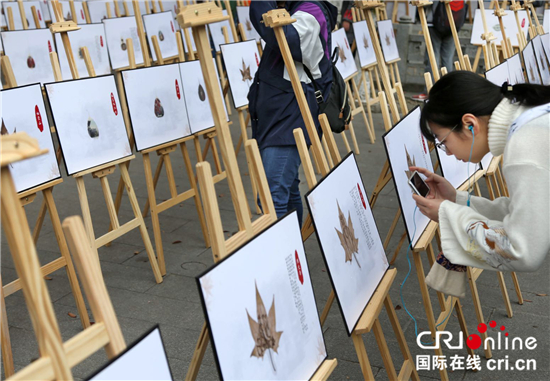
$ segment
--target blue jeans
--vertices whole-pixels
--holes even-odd
[[[453,69],[453,61],[456,49],[452,35],[452,34],[446,37],[441,37],[434,27],[429,27],[429,31],[432,44],[434,52],[436,62],[438,66],[438,71],[442,67],[446,67],[448,72],[451,72]],[[433,78],[432,68],[429,61],[429,57],[426,50],[424,64],[425,62],[425,72],[431,73]]]
[[[300,182],[299,175],[299,169],[301,161],[297,147],[295,146],[273,146],[267,147],[260,151],[267,179],[278,219],[283,216],[290,210],[297,209],[298,216],[300,227],[302,223],[303,207],[299,187]]]

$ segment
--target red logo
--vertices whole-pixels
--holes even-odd
[[[525,27],[525,23],[526,19],[524,17],[521,24],[521,28],[524,28]]]
[[[102,36],[98,36],[100,37],[100,44],[102,48],[104,46],[103,41],[103,40]]]
[[[113,92],[112,94],[111,92],[111,100],[113,111],[116,116],[118,115],[118,111],[116,103],[114,96]]]
[[[295,251],[295,258],[298,275],[299,280],[302,285],[303,285],[304,281],[302,269],[300,261],[298,255],[297,251]]]
[[[84,21],[85,17],[83,10],[82,9],[80,10],[81,14],[81,17]]]
[[[452,11],[456,12],[461,10],[464,6],[464,1],[462,0],[453,0],[452,2],[451,0],[450,6],[452,10]]]
[[[35,114],[38,130],[39,128],[40,132],[43,132],[43,128],[44,129],[42,120],[40,112],[38,107],[36,104],[35,109]]]
[[[52,52],[52,48],[51,43],[48,39],[48,48],[50,54]]]
[[[38,10],[37,12],[39,20],[40,21],[42,21],[41,12]]]
[[[359,182],[357,185],[361,200],[364,207],[365,210],[366,208],[366,203],[362,193],[362,191],[360,187],[360,186]]]
[[[257,65],[258,67],[259,65],[259,60],[257,54],[258,53],[255,53],[255,57]]]
[[[427,148],[424,137],[425,136],[421,136],[422,140],[423,148],[425,152],[425,154],[428,154]]]
[[[477,334],[470,334],[467,339],[467,343],[466,343],[468,347],[474,350],[478,349],[481,346],[482,342],[481,337]],[[481,333],[485,333],[487,330],[487,325],[483,323],[480,323],[477,328],[478,332]],[[493,320],[489,322],[489,326],[492,328],[496,328],[497,324],[496,321]],[[506,327],[503,325],[499,327],[500,331],[505,331]],[[508,337],[509,333],[507,331],[504,336]]]
[[[178,99],[180,99],[181,98],[179,85],[177,79],[175,80],[176,94]]]
[[[172,21],[170,21],[171,28],[172,32],[176,32],[174,30],[174,26]]]

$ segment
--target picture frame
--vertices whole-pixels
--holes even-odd
[[[482,169],[480,164],[462,162],[453,155],[447,155],[445,151],[444,151],[439,148],[435,148],[440,167],[442,176],[449,181],[454,188],[457,189],[470,180],[478,170]],[[473,187],[474,182],[471,182]]]
[[[220,52],[220,45],[227,43],[223,34],[222,28],[226,26],[229,39],[229,43],[235,42],[232,32],[231,26],[229,20],[222,21],[208,24],[208,29],[212,38],[214,45],[216,53]],[[228,14],[226,10],[223,10],[223,15],[227,16]]]
[[[109,18],[107,12],[106,4],[108,3],[111,8],[111,17],[115,17],[114,12],[114,1],[106,0],[96,0],[92,1],[88,1],[87,5],[91,23],[102,23],[104,19]],[[133,7],[130,1],[129,7]]]
[[[513,47],[518,47],[519,43],[517,35],[519,33],[515,17],[514,12],[507,12],[502,18],[506,33],[506,37],[509,38]],[[494,42],[497,46],[501,46],[503,38],[498,17],[494,15],[494,10],[490,9],[485,9],[485,15],[487,26],[490,32],[492,32],[496,39]],[[481,37],[484,33],[482,18],[480,9],[476,9],[475,11],[470,43],[477,46],[484,45],[485,41]],[[522,31],[527,38],[530,19],[525,10],[521,10],[517,11]]]
[[[42,14],[41,6],[39,1],[23,1],[23,6],[25,13],[27,24],[28,29],[41,29],[46,28],[45,20]],[[7,8],[11,8],[12,10],[14,26],[15,30],[24,30],[19,7],[18,2],[10,1],[3,1],[1,4],[3,8],[4,14],[7,18]],[[39,22],[39,28],[36,27],[32,12],[32,7],[35,7],[36,9]]]
[[[357,54],[359,55],[359,60],[361,68],[366,68],[375,65],[377,61],[371,36],[366,22],[367,21],[364,20],[353,23],[353,29],[355,37],[357,50]]]
[[[525,70],[527,75],[528,83],[533,84],[537,84],[542,85],[541,77],[539,72],[537,59],[535,53],[533,41],[532,39],[525,47],[521,52],[523,60]]]
[[[107,47],[104,24],[100,23],[98,24],[90,24],[80,25],[80,30],[71,31],[67,33],[70,40],[73,55],[80,78],[87,78],[89,75],[81,48],[87,47],[96,75],[100,76],[110,74],[112,70],[110,64],[109,56]],[[73,78],[62,40],[61,34],[55,34],[55,38],[62,77],[65,81]]]
[[[44,84],[63,158],[68,177],[132,155],[117,89],[113,74],[105,76]]]
[[[337,46],[339,48],[338,59],[336,63],[336,67],[345,81],[354,76],[357,72],[357,67],[355,63],[354,57],[344,29],[342,28],[332,32],[332,45],[334,50]]]
[[[484,74],[486,79],[490,81],[494,84],[500,87],[504,82],[511,83],[508,64],[507,60],[506,60],[494,67],[488,70]]]
[[[42,94],[41,85],[39,83],[2,90],[1,94],[2,104],[1,122],[2,126],[1,135],[24,132],[32,138],[36,139],[40,148],[48,150],[47,154],[10,164],[9,168],[13,178],[16,190],[19,193],[60,178],[61,175],[56,156],[56,152],[49,126],[47,111]]]
[[[511,57],[507,60],[508,68],[510,83],[511,85],[520,84],[526,83],[526,81],[521,60],[520,53],[516,53]]]
[[[310,379],[328,356],[321,327],[296,211],[292,211],[196,278],[202,305],[207,322],[213,350],[221,379]],[[265,332],[262,337],[258,332]]]
[[[544,50],[543,41],[543,37],[540,35],[536,35],[532,40],[533,47],[538,66],[542,84],[547,86],[550,85],[550,76],[549,61]]]
[[[378,31],[380,38],[380,44],[382,48],[384,59],[386,63],[392,63],[400,58],[394,31],[393,24],[391,20],[383,20],[377,22]]]
[[[259,66],[260,56],[258,49],[257,44],[254,40],[246,40],[248,41],[220,45],[223,60],[227,75],[235,109],[248,106],[248,92]]]
[[[153,61],[158,61],[152,41],[152,36],[156,34],[159,46],[163,59],[167,60],[178,56],[177,42],[175,33],[176,31],[173,17],[171,11],[143,15],[143,22]]]
[[[259,42],[261,38],[259,34],[251,22],[249,17],[250,7],[248,6],[237,6],[236,9],[238,17],[239,23],[242,24],[246,34],[247,39],[253,39],[257,42]]]
[[[129,67],[129,63],[126,40],[131,37],[133,45],[136,66],[140,66],[144,64],[143,54],[137,28],[137,24],[134,16],[102,20],[105,30],[105,34],[106,42],[112,69],[117,70],[124,69]]]
[[[351,152],[312,189],[305,196],[326,267],[336,296],[348,335],[352,334],[357,324],[389,266],[386,255],[368,199],[363,180],[354,154]]]
[[[420,109],[418,105],[388,131],[383,136],[384,145],[392,174],[392,178],[394,183],[411,248],[414,247],[420,237],[430,222],[429,218],[425,216],[419,211],[413,198],[412,199],[413,192],[408,183],[408,180],[412,174],[408,167],[412,166],[416,166],[425,168],[433,172],[433,166],[430,155],[428,144],[422,134],[420,128]],[[426,178],[421,174],[422,179]]]
[[[133,134],[136,145],[136,150],[140,151],[183,138],[191,134],[180,72],[178,63],[123,71],[122,76]]]

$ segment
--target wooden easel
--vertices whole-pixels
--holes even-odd
[[[46,379],[53,380],[73,380],[71,368],[104,346],[109,358],[113,358],[125,349],[125,343],[106,289],[99,265],[90,247],[80,219],[76,217],[68,218],[63,225],[71,249],[96,323],[63,344],[53,308],[41,271],[35,247],[22,208],[19,207],[17,194],[7,165],[13,162],[43,154],[35,140],[22,133],[17,133],[1,139],[3,153],[1,162],[2,168],[1,180],[2,184],[2,221],[17,271],[22,283],[26,303],[29,311],[40,350],[40,358],[13,376],[10,380]]]
[[[522,9],[521,5],[514,0],[512,0],[510,6],[510,10],[514,12],[515,20],[516,18],[516,23],[518,30],[517,39],[518,37],[519,50],[523,50],[527,43],[527,42],[526,38],[521,29],[521,24],[519,18],[518,11]]]
[[[482,0],[478,0],[478,4],[482,20],[484,31],[482,38],[486,43],[483,45],[478,47],[473,67],[473,71],[476,72],[478,67],[481,52],[483,52],[484,57],[485,65],[487,69],[496,66],[495,61],[498,57],[496,46],[493,41],[497,38],[489,31],[486,20],[485,13],[484,5]],[[521,28],[520,33],[521,35]]]
[[[459,60],[459,64],[460,70],[465,70],[472,71],[470,61],[468,55],[464,55],[462,49],[459,39],[450,3],[451,3],[451,0],[445,0],[444,3],[446,10],[447,15],[455,46],[457,55]]]
[[[139,206],[131,181],[127,163],[136,157],[133,155],[102,165],[71,175],[76,179],[78,192],[86,230],[92,247],[96,252],[99,248],[134,229],[139,228],[157,284],[162,282],[162,277],[148,233]],[[97,239],[94,233],[91,214],[83,177],[90,174],[95,178],[100,179],[111,224],[112,230]],[[120,227],[117,213],[113,201],[107,177],[115,171],[117,164],[122,174],[122,179],[126,188],[135,218]],[[73,22],[62,21],[49,25],[53,34],[60,33],[73,78],[78,80],[79,76],[68,36],[69,31],[79,29]],[[92,65],[87,48],[83,48],[86,64],[90,77],[95,77],[95,72]],[[63,20],[58,4],[55,0],[54,7],[57,20]],[[57,68],[55,68],[56,78],[60,78]]]
[[[277,218],[255,140],[250,140],[245,144],[251,158],[251,171],[258,182],[259,195],[264,207],[264,214],[253,222],[251,220],[230,132],[223,105],[223,100],[216,77],[214,64],[212,60],[209,40],[206,28],[206,24],[223,21],[227,19],[219,8],[212,3],[203,3],[180,9],[177,19],[182,28],[191,27],[197,47],[198,53],[215,124],[215,130],[219,138],[222,156],[225,164],[230,190],[239,228],[238,232],[225,242],[219,218],[214,221],[212,213],[219,212],[216,207],[212,211],[212,203],[203,201],[214,259],[218,261],[224,253],[229,253],[271,224]],[[208,342],[208,329],[204,324],[185,380],[192,380],[196,379]],[[204,197],[205,188],[211,187],[209,192],[214,192],[213,187],[214,181],[208,163],[198,163],[197,169],[201,191]],[[210,201],[217,196],[209,196]],[[204,167],[209,168],[205,175]]]
[[[534,21],[534,23],[530,23],[529,32],[531,40],[532,39],[537,35],[542,34],[544,34],[544,30],[538,19],[538,17],[535,9],[532,3],[534,1],[532,0],[525,0],[523,5],[529,17],[529,13]]]

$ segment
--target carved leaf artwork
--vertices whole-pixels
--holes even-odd
[[[158,34],[159,40],[162,41],[164,40],[164,35],[161,30],[160,32],[159,30]]]
[[[274,297],[268,314],[258,289],[257,284],[255,284],[256,293],[257,315],[257,322],[252,318],[247,310],[246,310],[251,331],[255,344],[253,351],[252,349],[251,357],[263,358],[266,352],[268,352],[273,370],[276,374],[276,369],[271,351],[278,353],[279,342],[283,331],[276,331],[276,317]]]
[[[350,212],[348,212],[348,218],[347,222],[337,200],[338,211],[338,215],[340,223],[341,231],[335,228],[337,234],[341,244],[344,249],[345,253],[345,262],[351,262],[354,257],[360,269],[361,266],[355,254],[358,253],[358,244],[359,240],[355,236],[355,235]]]
[[[159,118],[163,117],[164,115],[164,109],[159,98],[155,98],[154,107],[154,112],[156,117]]]
[[[123,41],[125,40],[121,38],[121,49],[122,51],[126,51],[127,49],[127,45],[125,41]]]
[[[546,69],[545,62],[543,61],[545,61],[543,56],[541,53],[540,60],[541,66],[541,70],[545,71]]]
[[[386,45],[389,46],[390,46],[390,38],[386,33],[385,37]]]
[[[35,68],[35,62],[32,56],[29,55],[27,59],[27,64],[28,68],[32,69]]]
[[[91,138],[95,138],[99,137],[99,131],[97,125],[93,119],[91,118],[89,118],[87,122],[87,130],[90,137]]]
[[[202,85],[199,82],[198,91],[198,95],[200,100],[204,102],[206,99],[206,94]]]
[[[533,68],[531,65],[531,63],[529,63],[529,70],[531,79],[534,79],[535,77],[534,73]]]
[[[6,129],[3,119],[2,121],[0,134],[3,135],[7,135],[9,134],[7,128]]]
[[[408,169],[409,168],[413,166],[416,166],[414,156],[411,160],[411,156],[409,154],[406,145],[405,147],[404,145],[406,154],[407,166],[407,170],[405,170],[406,175],[408,180],[412,175],[414,173]]]
[[[251,24],[249,20],[246,20],[246,24],[245,22],[246,28],[248,31],[252,30],[252,28]]]
[[[80,59],[84,59],[83,49],[81,46],[78,50],[78,55]]]
[[[365,48],[369,48],[368,38],[367,40],[366,35],[363,35],[363,40],[364,46]]]
[[[244,61],[244,59],[242,59],[242,69],[239,69],[241,73],[242,77],[242,81],[244,82],[247,80],[252,80],[252,78],[250,72],[250,66],[247,67]]]
[[[339,49],[339,57],[342,63],[348,58],[346,57],[345,54],[344,50],[340,47],[340,46],[338,43],[337,45]]]

